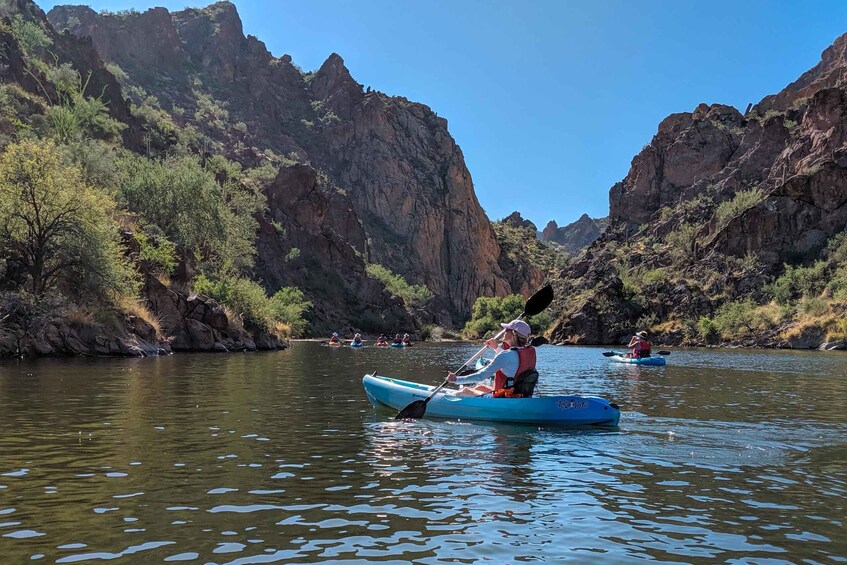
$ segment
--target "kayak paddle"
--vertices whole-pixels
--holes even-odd
[[[605,351],[601,353],[605,357],[610,357],[618,355],[624,355],[611,351]],[[670,355],[671,351],[661,350],[656,353],[660,355],[666,356]]]
[[[527,300],[524,310],[518,319],[522,319],[525,316],[533,316],[538,314],[547,308],[552,301],[554,297],[552,286],[549,283],[539,290]],[[395,419],[418,419],[423,417],[428,403],[439,390],[448,384],[449,378],[437,387],[423,400],[416,400],[412,402],[400,411],[395,417]],[[484,346],[467,361],[462,366],[456,373],[460,373],[486,351],[487,346]],[[493,339],[497,340],[506,332],[503,328]]]

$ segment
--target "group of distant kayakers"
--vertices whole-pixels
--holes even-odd
[[[374,345],[377,347],[411,347],[413,343],[408,333],[402,334],[397,333],[392,342],[383,332],[375,341]],[[350,347],[363,347],[365,342],[363,340],[361,334],[357,332],[349,343]],[[339,346],[344,343],[337,332],[333,332],[329,340],[328,345],[333,346]]]

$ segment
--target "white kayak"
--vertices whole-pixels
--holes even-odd
[[[595,425],[613,427],[618,425],[620,414],[618,406],[602,398],[574,396],[558,396],[523,398],[500,398],[464,396],[456,396],[446,389],[442,389],[427,404],[425,415],[439,418],[495,421],[517,423],[576,426]],[[374,374],[363,376],[363,385],[370,402],[376,407],[386,407],[399,411],[414,401],[426,398],[435,387]]]

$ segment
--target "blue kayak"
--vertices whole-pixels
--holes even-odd
[[[405,347],[405,344],[401,343],[395,343],[393,342],[389,345],[392,347],[397,348],[401,348]]]
[[[643,358],[632,358],[619,354],[609,357],[612,362],[621,363],[644,365],[662,366],[666,364],[666,359],[662,356],[654,356]]]
[[[595,425],[614,427],[618,425],[620,414],[619,407],[602,398],[574,396],[560,396],[521,398],[502,398],[459,396],[453,395],[451,390],[442,389],[428,402],[425,416],[430,417],[465,420],[479,420],[518,423],[575,426]],[[363,376],[363,386],[370,402],[376,407],[386,407],[399,411],[414,401],[426,398],[435,387],[374,374]]]
[[[360,348],[364,347],[364,342],[358,342],[360,343],[352,342],[349,345],[354,348]]]

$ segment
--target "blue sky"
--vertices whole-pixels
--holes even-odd
[[[692,1],[606,0],[575,2],[560,0],[513,1],[485,0],[235,0],[246,32],[260,38],[274,55],[290,54],[303,70],[315,70],[333,51],[341,55],[355,80],[364,85],[426,104],[449,122],[449,130],[462,148],[479,200],[491,219],[499,219],[517,209],[541,229],[551,219],[564,226],[585,212],[594,218],[608,214],[608,189],[626,175],[632,158],[651,140],[660,121],[670,113],[692,111],[700,102],[730,104],[743,111],[747,104],[780,90],[820,61],[820,53],[847,29],[847,4],[839,1],[791,2],[753,0],[696,2]],[[123,0],[89,2],[95,10],[144,9],[159,5],[175,10],[210,2]],[[62,2],[38,2],[46,10]]]

